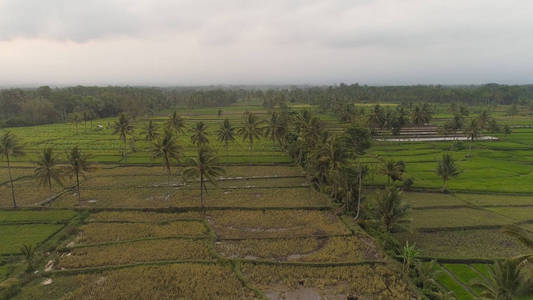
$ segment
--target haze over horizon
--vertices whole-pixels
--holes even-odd
[[[181,85],[262,85],[359,83],[373,85],[423,84],[476,84],[492,82],[511,84],[533,83],[533,40],[529,38],[533,32],[533,2],[514,0],[507,1],[479,0],[468,1],[450,0],[426,1],[419,0],[291,1],[247,1],[231,0],[221,1],[121,0],[69,1],[3,0],[0,4],[0,86],[23,85]]]

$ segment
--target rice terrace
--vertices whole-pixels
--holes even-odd
[[[77,88],[3,90],[0,99],[6,109],[13,97],[33,102],[37,95],[53,103],[65,97],[75,103],[70,112],[54,114],[52,121],[26,117],[21,110],[0,114],[4,122],[1,131],[0,208],[0,296],[6,299],[476,299],[498,290],[501,276],[514,271],[513,283],[523,289],[513,299],[533,299],[526,289],[531,282],[531,268],[526,259],[532,253],[533,209],[533,107],[531,103],[509,104],[471,102],[401,101],[366,101],[338,96],[347,90],[359,91],[363,88],[356,85],[314,90],[297,88],[277,89],[213,89]],[[104,108],[114,96],[123,101],[121,108]],[[323,101],[330,92],[343,101]]]

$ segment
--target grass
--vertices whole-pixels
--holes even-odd
[[[264,289],[269,289],[274,286],[281,287],[284,291],[302,288],[316,289],[325,294],[328,290],[333,291],[336,296],[341,295],[345,298],[349,295],[358,295],[366,299],[405,299],[412,295],[409,289],[396,275],[387,268],[379,265],[373,266],[317,267],[295,266],[283,266],[267,265],[246,263],[242,265],[242,270],[245,276],[255,285]]]
[[[34,222],[36,223],[41,222],[64,222],[69,220],[77,214],[73,211],[69,210],[37,210],[39,211],[31,210],[9,210],[7,211],[0,211],[0,224],[7,223]]]
[[[157,208],[180,207],[197,207],[201,205],[199,189],[162,186],[160,187],[115,187],[88,189],[83,189],[81,193],[82,201],[81,206],[95,208]],[[252,188],[230,189],[215,188],[208,184],[208,192],[204,194],[207,207],[289,207],[326,206],[330,204],[328,196],[305,187],[275,188],[262,187]],[[77,195],[71,193],[67,193],[58,198],[52,205],[57,208],[66,208],[78,205]]]
[[[201,218],[201,212],[166,213],[152,212],[130,211],[102,211],[95,213],[91,214],[87,219],[88,222],[137,222],[156,223],[167,222],[175,220],[184,219],[197,219]]]
[[[354,237],[313,238],[283,239],[251,239],[235,241],[230,240],[218,242],[216,246],[217,251],[226,257],[232,258],[234,257],[254,259],[256,258],[265,260],[284,261],[325,262],[352,262],[370,260],[379,260],[383,258],[376,245],[369,239],[360,238]]]
[[[20,253],[20,248],[24,245],[31,245],[35,246],[42,242],[60,229],[64,225],[48,224],[33,224],[29,225],[0,225],[0,254],[9,254]]]
[[[474,296],[473,296],[454,280],[449,274],[444,271],[438,276],[437,280],[446,288],[451,291],[454,291],[457,299],[466,299],[464,300],[474,299]]]
[[[455,277],[465,285],[469,287],[471,286],[472,282],[475,278],[480,278],[479,274],[474,271],[471,266],[463,264],[444,264],[444,267],[454,274]],[[481,289],[477,288],[472,288],[472,289],[475,293],[479,293]]]
[[[255,298],[254,292],[246,288],[228,266],[220,265],[182,264],[174,264],[165,266],[137,267],[111,271],[95,274],[68,276],[58,276],[53,278],[53,284],[46,286],[41,285],[42,279],[34,281],[21,292],[15,299],[19,300],[26,299],[37,299],[48,300],[61,298],[66,299],[189,299],[251,299]]]
[[[417,248],[421,250],[421,255],[426,256],[452,258],[480,258],[491,259],[515,256],[520,254],[527,253],[528,249],[515,239],[504,234],[498,230],[462,230],[460,231],[450,231],[427,233],[415,232],[411,233],[407,232],[399,233],[395,235],[400,241],[404,242],[408,240],[412,243],[416,243]]]
[[[258,211],[233,210],[229,211],[213,211],[208,213],[213,227],[218,237],[225,238],[264,238],[268,237],[285,238],[289,238],[295,236],[314,236],[348,234],[349,232],[340,220],[330,212],[325,211],[287,210],[270,210]]]
[[[87,224],[80,227],[81,233],[78,243],[85,244],[132,240],[146,238],[160,238],[180,236],[189,236],[193,237],[206,236],[207,230],[202,222],[177,221],[163,224],[122,223],[109,223],[111,224],[95,223]]]
[[[482,209],[464,208],[456,208],[452,209],[442,209],[420,210],[413,210],[409,215],[412,220],[411,226],[414,228],[430,228],[453,227],[476,226],[505,225],[513,222],[509,219],[504,217],[487,211]]]
[[[177,239],[170,239],[166,240],[157,240],[139,241],[123,244],[114,244],[101,246],[78,248],[71,249],[69,253],[62,256],[59,261],[58,268],[74,269],[80,268],[128,264],[146,262],[174,260],[207,260],[212,259],[207,242],[203,240]]]

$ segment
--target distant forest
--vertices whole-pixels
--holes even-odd
[[[449,86],[431,85],[403,86],[368,86],[356,84],[349,85],[341,84],[336,86],[322,87],[270,87],[266,88],[256,87],[186,87],[175,88],[141,87],[87,87],[81,86],[62,88],[51,88],[47,86],[30,89],[4,89],[0,91],[0,127],[23,126],[68,121],[74,119],[86,121],[98,118],[116,116],[121,111],[133,117],[152,113],[177,106],[187,106],[192,108],[205,107],[222,107],[241,101],[253,101],[253,103],[261,103],[266,107],[272,107],[286,103],[306,103],[318,105],[325,110],[332,109],[340,104],[385,102],[408,103],[430,102],[441,103],[459,102],[467,104],[525,104],[533,101],[533,85],[503,85],[493,84],[470,86]]]

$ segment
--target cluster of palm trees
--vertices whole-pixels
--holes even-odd
[[[89,170],[89,156],[81,151],[76,145],[66,154],[67,164],[61,164],[58,156],[52,148],[44,148],[35,162],[34,177],[40,184],[47,187],[52,191],[52,181],[63,187],[63,178],[67,175],[75,179],[75,188],[77,192],[78,200],[81,201],[80,192],[80,177],[84,178]],[[16,196],[15,192],[14,181],[11,172],[11,159],[25,155],[24,148],[15,135],[8,131],[3,134],[0,138],[0,158],[6,159],[13,204],[13,208],[17,208]]]
[[[352,104],[337,105],[334,111],[340,118],[341,122],[357,122],[363,126],[368,126],[372,128],[385,129],[390,129],[395,135],[399,134],[401,128],[409,125],[422,126],[430,122],[433,114],[433,110],[428,103],[417,105],[400,104],[393,109],[389,109],[378,104],[373,107],[368,111],[362,105],[359,109]]]

